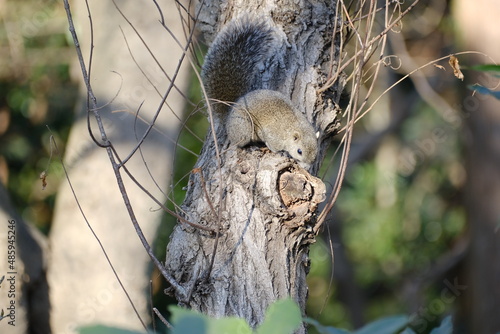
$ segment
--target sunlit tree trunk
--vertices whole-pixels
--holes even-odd
[[[99,323],[133,329],[144,329],[106,259],[98,242],[98,237],[143,322],[147,325],[150,320],[149,299],[149,285],[152,267],[150,258],[139,240],[119,190],[106,150],[99,147],[91,140],[87,127],[87,94],[78,62],[75,55],[74,74],[81,83],[81,103],[78,107],[78,117],[71,130],[65,156],[66,166],[75,191],[76,201],[68,183],[64,182],[58,194],[50,237],[50,265],[48,275],[50,285],[51,321],[54,333],[73,333],[77,326]],[[133,26],[129,25],[116,9],[112,1],[89,1],[93,26],[93,55],[91,68],[89,62],[91,33],[85,0],[71,1],[77,31],[105,129],[122,159],[126,157],[137,144],[157,109],[162,105],[161,100],[170,84],[169,78],[164,74],[132,28],[136,29],[171,78],[183,53],[181,48],[160,23],[161,15],[153,1],[115,1]],[[173,88],[155,124],[155,128],[126,166],[140,183],[161,201],[165,200],[163,190],[167,187],[171,173],[173,152],[179,126],[178,116],[182,115],[185,102],[184,97]],[[139,223],[147,239],[153,243],[162,215],[154,202],[125,176],[125,184]],[[158,1],[167,25],[180,41],[183,35],[179,13],[171,0]],[[186,91],[189,67],[183,66],[174,84],[182,91]],[[101,136],[93,120],[92,127],[96,138],[100,140]],[[78,204],[95,232],[96,238],[85,221]]]

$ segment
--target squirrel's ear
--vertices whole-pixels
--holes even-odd
[[[294,141],[298,141],[300,137],[299,133],[298,132],[294,132],[293,135],[293,139]]]

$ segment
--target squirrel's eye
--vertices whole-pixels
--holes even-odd
[[[297,152],[299,155],[302,155],[302,150],[300,149],[298,149]]]

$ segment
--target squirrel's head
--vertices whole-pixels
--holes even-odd
[[[308,169],[314,161],[317,155],[317,139],[312,128],[310,129],[300,129],[304,131],[300,131],[294,130],[291,134],[292,138],[291,145],[287,150],[291,157],[295,159],[302,167]]]
[[[241,133],[252,132],[251,137],[253,141],[263,141],[269,149],[274,152],[285,151],[303,167],[308,169],[315,160],[317,155],[318,145],[316,135],[313,127],[302,113],[295,109],[291,101],[284,95],[277,91],[261,89],[252,91],[248,93],[237,101],[237,107],[233,108],[227,125],[231,142],[243,143],[245,146],[250,140],[241,140]],[[246,119],[248,124],[244,125]]]

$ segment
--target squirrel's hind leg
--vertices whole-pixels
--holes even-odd
[[[234,109],[229,113],[226,124],[226,129],[229,140],[232,145],[236,145],[239,147],[245,146],[251,142],[257,140],[254,134],[255,132],[254,125],[250,116],[244,110]]]

